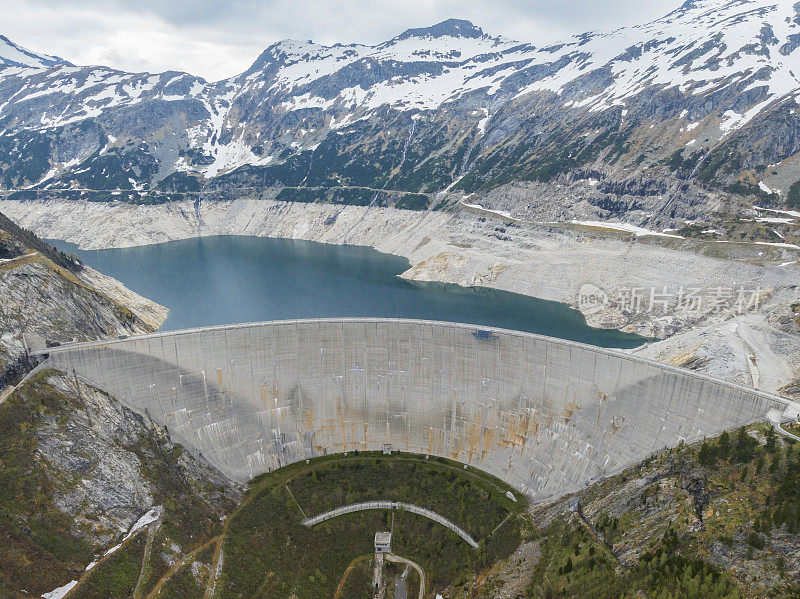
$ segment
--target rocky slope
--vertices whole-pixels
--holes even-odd
[[[167,433],[100,391],[77,382],[72,376],[45,370],[19,388],[0,408],[0,432],[4,441],[0,446],[0,513],[0,597],[38,596],[102,569],[115,552],[124,556],[135,532],[146,522],[153,537],[147,557],[148,567],[142,587],[147,588],[184,555],[221,530],[221,521],[241,499],[241,489],[170,442]],[[142,560],[140,556],[133,582],[138,580]],[[115,578],[121,578],[125,572],[116,571]],[[112,592],[98,596],[122,596]]]
[[[7,191],[31,188],[20,197],[87,197],[143,203],[163,202],[187,195],[194,201],[261,195],[268,189],[281,190],[280,199],[422,209],[449,204],[468,193],[508,207],[513,213],[562,220],[580,215],[603,219],[617,218],[663,228],[690,220],[735,216],[755,201],[783,208],[800,205],[800,120],[798,116],[800,57],[800,5],[787,0],[691,0],[662,19],[637,27],[583,34],[545,48],[492,36],[467,21],[450,20],[428,28],[409,30],[379,45],[325,45],[287,40],[268,47],[246,72],[214,84],[184,73],[132,74],[101,67],[75,67],[59,59],[22,50],[2,38],[0,72],[0,186]],[[539,200],[542,189],[550,199],[543,205]]]
[[[531,510],[535,531],[511,559],[496,566],[475,583],[475,588],[453,589],[451,597],[479,596],[488,598],[537,597],[795,597],[800,590],[800,539],[796,507],[797,447],[776,437],[766,425],[755,425],[694,446],[683,446],[661,453],[615,477],[596,484],[575,495]]]
[[[87,340],[123,334],[145,333],[156,330],[166,317],[166,309],[126,289],[117,281],[103,275],[56,251],[0,214],[0,391],[13,382],[28,366],[25,360],[24,334],[33,334],[54,342],[70,341],[74,339]]]

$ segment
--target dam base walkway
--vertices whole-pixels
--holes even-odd
[[[431,510],[407,503],[384,500],[378,500],[352,504],[340,507],[306,519],[301,523],[308,528],[325,521],[342,515],[361,511],[374,510],[401,510],[423,516],[440,524],[455,533],[476,550],[479,546],[472,536],[451,521]]]

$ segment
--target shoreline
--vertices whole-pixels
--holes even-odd
[[[191,201],[143,207],[124,203],[100,204],[83,201],[0,201],[0,211],[42,237],[69,241],[86,250],[157,244],[182,239],[220,235],[298,239],[336,245],[364,246],[407,259],[411,266],[399,276],[408,280],[453,283],[466,287],[486,287],[558,302],[577,309],[580,286],[588,283],[610,292],[636,286],[642,288],[749,285],[764,290],[764,298],[756,310],[744,314],[710,313],[682,316],[642,311],[631,317],[609,308],[585,315],[588,326],[640,334],[644,337],[662,339],[631,350],[665,363],[680,365],[698,363],[699,370],[735,383],[753,385],[772,391],[800,377],[800,340],[787,342],[786,335],[794,336],[790,326],[775,327],[775,319],[786,320],[786,311],[799,300],[797,252],[790,248],[725,244],[706,245],[669,238],[642,238],[616,231],[582,230],[574,225],[552,226],[513,223],[463,210],[452,212],[423,212],[326,204],[303,204],[262,200],[243,199],[194,205]],[[763,355],[771,366],[779,355],[780,373],[767,383],[752,380],[748,360]],[[756,348],[749,347],[727,329],[741,320],[755,330]]]
[[[384,317],[469,323],[477,329],[496,327],[568,339],[620,350],[634,349],[657,340],[611,329],[590,326],[581,311],[565,302],[556,302],[482,285],[466,287],[447,282],[417,281],[401,276],[412,267],[407,258],[377,250],[369,246],[339,245],[315,241],[225,234],[191,238],[132,248],[81,250],[71,243],[53,239],[43,239],[65,253],[75,252],[84,265],[110,273],[141,294],[172,308],[165,331],[203,326],[234,325],[243,322],[293,318],[339,317],[343,318]],[[267,299],[262,309],[248,309],[249,302],[245,299],[239,312],[214,312],[215,301],[198,310],[193,307],[195,302],[185,302],[183,298],[202,292],[204,287],[196,282],[197,275],[179,283],[179,293],[151,280],[164,281],[171,270],[204,269],[206,261],[200,256],[216,254],[232,257],[232,267],[241,259],[244,279],[256,277],[263,273],[249,270],[247,264],[264,260],[264,276],[283,278],[288,275],[272,264],[273,257],[302,256],[303,263],[312,271],[321,267],[336,273],[332,280],[313,278],[305,280],[305,285],[287,283],[292,293],[302,293],[315,283],[329,287],[364,265],[371,274],[369,290],[392,298],[392,308],[387,308],[382,301],[371,301],[352,308],[338,293],[350,294],[350,284],[343,286],[336,295],[347,309],[333,310],[326,305],[305,302],[291,310],[269,308],[273,303]],[[207,290],[211,298],[225,291],[217,287]],[[265,289],[250,298],[255,302],[270,289]],[[131,270],[125,265],[138,264]]]

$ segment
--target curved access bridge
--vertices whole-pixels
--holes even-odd
[[[387,500],[375,500],[342,506],[303,520],[302,524],[309,528],[328,520],[343,515],[361,511],[378,510],[399,510],[423,516],[451,530],[476,550],[479,546],[478,542],[470,535],[456,524],[437,513],[429,509],[407,503]]]
[[[326,454],[359,450],[394,450],[447,457],[496,475],[537,502],[577,490],[598,478],[614,474],[659,450],[763,418],[771,408],[784,409],[789,400],[620,353],[563,340],[498,329],[483,329],[478,335],[475,326],[440,322],[384,319],[327,319],[272,322],[178,331],[104,342],[47,349],[51,366],[74,374],[169,429],[170,437],[239,482],[294,462]]]

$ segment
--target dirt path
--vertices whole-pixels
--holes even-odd
[[[366,554],[354,558],[348,566],[343,574],[342,578],[339,583],[335,592],[333,599],[339,599],[345,583],[352,569],[359,563],[367,559],[371,558],[373,554]]]
[[[160,527],[161,523],[161,516],[159,519],[148,527],[148,534],[143,555],[139,576],[133,595],[133,599],[140,599],[141,595],[141,587],[148,573],[148,566],[154,540],[156,533]]]
[[[210,573],[208,582],[202,599],[210,599],[214,594],[217,580],[221,572],[224,557],[223,556],[223,548],[224,533],[220,536],[220,540],[217,546],[212,561],[213,569]]]
[[[137,531],[129,537],[121,542],[118,549],[111,553],[107,553],[95,562],[91,569],[85,571],[78,580],[77,584],[66,593],[63,595],[62,599],[67,599],[72,596],[74,596],[75,591],[81,587],[85,582],[101,564],[121,550],[130,542],[145,530],[149,530],[151,527],[155,528],[160,524],[160,520],[159,520]]]
[[[6,399],[8,397],[16,390],[16,386],[9,386],[2,390],[0,390],[0,404],[2,404]]]
[[[294,495],[291,490],[288,486],[288,482],[285,486],[285,487],[289,494],[291,498],[300,511],[304,519],[308,518],[299,503],[295,498]]]
[[[221,535],[213,537],[184,556],[173,565],[159,580],[145,599],[154,599],[163,586],[175,572],[197,556],[202,551],[213,543],[221,541]]]
[[[12,258],[4,259],[0,259],[0,266],[5,267],[10,267],[25,263],[40,253],[36,251],[32,251],[25,254]]]
[[[777,354],[760,329],[756,326],[755,317],[748,315],[738,320],[738,327],[734,330],[748,350],[748,365],[750,369],[754,387],[772,392],[776,392],[782,386],[784,381],[793,379],[795,374],[785,357]]]
[[[420,585],[418,599],[424,599],[425,589],[426,587],[424,571],[418,564],[408,559],[388,552],[385,556],[387,561],[401,563],[411,566],[416,570],[420,577]]]

